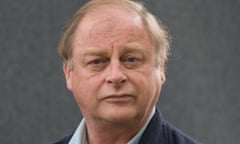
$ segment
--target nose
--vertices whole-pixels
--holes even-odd
[[[109,66],[108,71],[107,69],[106,81],[107,83],[117,85],[125,83],[127,81],[127,77],[121,68],[121,66],[119,62],[118,61],[114,61],[110,63]]]

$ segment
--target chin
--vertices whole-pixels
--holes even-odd
[[[101,117],[107,121],[114,123],[124,123],[134,121],[136,120],[139,114],[138,113],[136,109],[131,107],[123,107],[119,108],[113,108],[103,111],[105,112],[101,115],[104,117]]]

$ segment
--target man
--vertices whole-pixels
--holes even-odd
[[[154,16],[147,11],[141,4],[128,0],[92,0],[78,10],[66,27],[61,39],[59,49],[59,53],[63,61],[63,68],[65,76],[67,88],[72,92],[83,116],[81,123],[72,135],[56,143],[59,144],[133,144],[192,144],[196,142],[178,130],[169,125],[163,118],[155,106],[161,91],[161,87],[165,81],[164,66],[167,59],[168,49],[168,44],[167,35],[162,26],[158,24]]]

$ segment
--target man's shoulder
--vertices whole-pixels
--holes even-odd
[[[162,131],[164,135],[166,142],[167,140],[169,144],[201,144],[195,140],[191,137],[182,131],[170,124],[169,122],[165,121],[164,122],[162,126],[163,131],[162,129]]]
[[[164,119],[159,111],[157,110],[151,120],[142,136],[141,140],[140,140],[139,144],[201,144],[192,138],[180,130],[176,128]],[[53,143],[56,144],[68,144],[72,137],[72,133],[71,135],[65,137],[57,142]]]
[[[157,110],[144,133],[141,140],[140,139],[140,144],[199,144],[199,143],[189,136],[180,130],[176,128],[173,126],[162,117],[161,113]]]
[[[70,136],[67,136],[56,142],[53,144],[68,144],[71,139],[72,135],[68,135]]]

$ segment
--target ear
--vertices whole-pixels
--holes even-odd
[[[70,69],[69,64],[68,66],[67,62],[63,62],[63,69],[65,77],[66,87],[69,88],[67,89],[71,91],[72,89],[72,69]]]
[[[165,71],[165,62],[163,62],[159,65],[160,67],[160,76],[162,84],[164,84],[166,80]]]
[[[161,71],[160,75],[162,83],[162,84],[165,83],[166,79],[165,72],[163,71]]]

